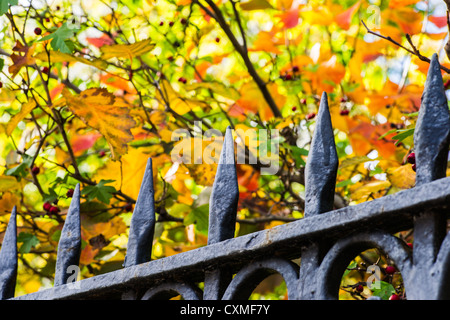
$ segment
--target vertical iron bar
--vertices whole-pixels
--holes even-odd
[[[428,183],[446,176],[447,161],[450,139],[450,116],[437,53],[433,54],[428,72],[414,135],[416,167],[416,187]],[[431,271],[443,239],[446,233],[446,217],[444,212],[437,212],[433,210],[425,211],[414,217],[414,238],[413,261],[415,268],[414,277],[412,281],[416,283],[417,292],[410,293],[410,298],[417,299],[430,299],[438,289],[438,285],[434,281],[435,275]]]
[[[327,212],[333,209],[336,179],[337,171],[339,162],[336,149],[332,124],[329,110],[327,93],[323,91],[317,117],[316,125],[305,168],[305,218]],[[301,269],[299,281],[300,298],[306,300],[315,299],[315,273],[318,269],[320,264],[320,255],[321,243],[314,243],[301,249]]]
[[[231,128],[227,127],[222,149],[210,199],[209,227],[208,236],[208,244],[216,243],[234,237],[239,191],[237,179],[234,145]]]
[[[333,208],[337,170],[339,163],[335,144],[333,131],[329,109],[327,94],[323,92],[316,121],[316,125],[305,169],[305,179],[306,183],[305,190],[305,217],[331,211]]]
[[[73,276],[73,272],[75,272],[74,280],[76,280],[76,276],[78,273],[78,268],[81,249],[81,235],[80,212],[80,185],[77,183],[70,205],[61,234],[60,241],[59,239],[56,264],[54,286],[59,286],[67,283],[70,277]]]
[[[154,193],[153,180],[152,159],[149,157],[146,167],[143,179],[141,185],[137,201],[132,215],[129,234],[129,238],[127,246],[127,252],[123,266],[127,267],[150,261],[155,224],[155,214]]]
[[[210,202],[208,244],[213,244],[234,237],[238,201],[239,195],[234,148],[234,142],[231,128],[227,127],[211,195]],[[217,269],[205,272],[205,277],[204,300],[217,300],[221,298],[228,284],[231,280],[232,276],[228,270]]]
[[[17,273],[17,268],[18,264],[17,259],[17,227],[16,208],[14,205],[8,224],[4,237],[2,246],[0,252],[0,300],[8,299],[14,297]]]

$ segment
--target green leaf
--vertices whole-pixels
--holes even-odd
[[[55,189],[49,188],[49,194],[45,194],[43,200],[45,202],[47,202],[51,203],[57,199],[58,197],[58,196],[54,190]]]
[[[18,243],[22,242],[22,244],[18,251],[21,253],[29,253],[32,247],[37,245],[39,242],[38,238],[34,235],[29,233],[22,232],[17,236],[17,241]]]
[[[301,167],[306,165],[305,161],[303,160],[301,156],[307,156],[309,152],[307,149],[302,148],[295,146],[294,146],[287,144],[283,144],[283,146],[291,150],[292,152],[292,154],[296,164],[296,167]]]
[[[395,289],[392,285],[392,284],[382,281],[377,281],[377,282],[373,284],[372,291],[374,296],[377,296],[384,300],[388,300],[391,295],[396,293]]]
[[[52,48],[57,51],[58,50],[63,53],[69,54],[73,52],[74,48],[74,43],[66,39],[71,38],[74,34],[74,30],[78,30],[75,24],[71,24],[70,27],[65,23],[54,32],[40,39],[39,41],[43,41],[52,39],[51,44]]]
[[[30,168],[33,158],[33,157],[26,155],[28,154],[22,154],[23,162],[17,166],[12,168],[5,171],[5,175],[14,176],[16,176],[19,180],[20,182],[20,179],[27,176],[28,172],[28,168]]]
[[[6,13],[8,11],[9,7],[9,6],[18,5],[18,0],[0,0],[0,15],[2,15]]]
[[[110,186],[106,186],[104,185],[115,181],[116,180],[114,180],[102,180],[95,186],[88,186],[84,188],[81,192],[82,195],[87,195],[88,201],[92,201],[95,198],[104,203],[109,204],[109,202],[116,190],[114,187]]]
[[[195,224],[196,226],[197,231],[205,235],[207,235],[208,231],[209,217],[209,204],[204,204],[195,208],[185,217],[184,221],[184,225],[186,225]]]
[[[393,139],[391,140],[396,140],[398,141],[394,144],[397,145],[402,141],[410,136],[414,134],[414,132],[415,128],[409,128],[411,129],[400,130],[398,131],[402,133],[400,133],[391,138]]]

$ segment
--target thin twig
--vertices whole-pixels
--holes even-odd
[[[429,63],[432,61],[427,57],[422,55],[419,50],[415,47],[409,35],[407,33],[406,37],[408,41],[413,49],[411,49],[407,48],[398,42],[393,39],[389,36],[384,36],[378,33],[374,32],[367,27],[363,20],[361,20],[361,22],[364,26],[369,34],[371,34],[386,40],[405,50],[411,54],[416,56],[421,60]],[[450,69],[442,65],[440,65],[440,69],[450,74]]]

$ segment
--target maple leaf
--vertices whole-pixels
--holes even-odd
[[[74,45],[71,41],[67,40],[74,35],[74,30],[79,29],[73,24],[67,25],[67,23],[64,23],[54,32],[40,39],[39,41],[52,40],[50,44],[54,50],[58,50],[64,53],[68,54],[73,53]]]
[[[155,44],[151,42],[150,38],[146,40],[140,41],[132,44],[128,44],[106,45],[102,46],[100,49],[102,53],[102,59],[107,60],[111,58],[124,58],[131,59],[142,55],[148,52],[154,48]]]
[[[77,116],[87,125],[99,131],[107,141],[110,147],[113,160],[118,160],[123,155],[127,153],[127,144],[134,138],[130,130],[135,127],[136,123],[130,114],[130,109],[117,103],[114,95],[103,88],[93,88],[83,91],[77,95],[72,95],[66,88],[61,92],[70,110]]]
[[[13,49],[14,53],[12,53],[10,57],[14,63],[9,67],[8,71],[12,74],[12,78],[15,77],[22,67],[31,65],[35,64],[35,59],[33,56],[36,45],[34,43],[31,47],[25,46],[20,42],[18,41]],[[20,52],[24,55],[16,54]]]

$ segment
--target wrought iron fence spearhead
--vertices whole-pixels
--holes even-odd
[[[237,206],[239,195],[239,191],[237,179],[235,155],[234,150],[234,142],[231,128],[227,127],[222,149],[211,194],[210,201],[209,226],[208,237],[208,244],[216,243],[234,237],[237,210]]]
[[[329,110],[327,93],[323,92],[316,121],[316,125],[305,168],[305,216],[309,216],[331,211],[333,208],[337,170],[339,161],[338,160],[330,114]]]
[[[14,205],[8,224],[4,237],[2,246],[0,252],[0,299],[3,300],[8,299],[14,297],[17,273],[17,235],[16,212],[16,208]]]
[[[428,72],[414,135],[416,170],[416,186],[420,185],[445,177],[450,139],[450,116],[439,63],[438,56],[435,52],[432,57]]]
[[[134,210],[132,215],[129,234],[129,238],[127,246],[127,252],[123,266],[127,267],[147,262],[151,260],[151,253],[155,224],[156,220],[155,215],[154,193],[153,180],[152,159],[149,157]]]
[[[78,267],[81,250],[81,234],[80,211],[80,186],[78,183],[75,188],[74,192],[64,224],[58,246],[55,274],[54,286],[62,285],[67,283],[68,279],[72,276],[72,272],[69,271],[69,267],[74,266]]]

